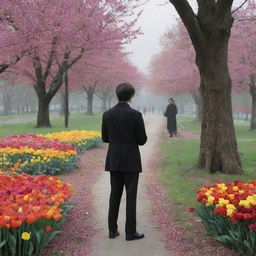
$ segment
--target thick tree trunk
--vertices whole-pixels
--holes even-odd
[[[201,75],[201,92],[203,104],[201,142],[200,153],[198,163],[198,168],[203,168],[211,172],[221,172],[230,174],[242,172],[240,157],[238,152],[232,112],[231,91],[231,81],[227,64],[227,45],[217,44],[210,45],[209,55],[206,62],[199,59],[197,61]]]
[[[196,107],[196,120],[197,120],[201,122],[202,120],[202,98],[200,94],[200,90],[198,93],[194,92],[192,92],[192,96],[194,100]]]
[[[251,130],[255,130],[256,128],[256,83],[253,87],[253,85],[250,85],[250,92],[252,99],[252,107],[251,122],[250,128]]]
[[[198,10],[196,15],[188,1],[174,0],[169,0],[174,6],[182,20],[189,34],[196,52],[196,62],[200,71],[201,83],[200,87],[203,103],[201,142],[200,153],[198,162],[198,166],[212,172],[219,171],[225,173],[241,173],[242,171],[240,158],[238,152],[231,105],[231,81],[228,68],[227,61],[228,44],[234,19],[233,20],[232,13],[233,0],[203,1],[197,1]]]
[[[97,83],[97,81],[93,86],[85,87],[87,86],[82,86],[85,91],[86,95],[87,103],[87,110],[86,114],[89,115],[93,115],[93,101],[95,90]]]
[[[50,100],[46,97],[38,97],[38,110],[37,123],[37,127],[51,127],[51,125],[49,115],[49,108]]]

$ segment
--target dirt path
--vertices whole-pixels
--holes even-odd
[[[140,179],[138,195],[137,219],[138,225],[137,230],[145,233],[145,239],[129,242],[125,241],[124,222],[125,224],[125,193],[124,193],[119,215],[119,229],[121,236],[115,239],[108,239],[107,217],[110,188],[109,179],[109,173],[103,173],[103,174],[95,185],[93,191],[95,197],[95,204],[96,208],[95,217],[96,221],[95,228],[98,231],[93,240],[93,248],[91,256],[144,256],[148,255],[157,256],[165,256],[169,254],[164,247],[164,243],[162,240],[162,234],[158,226],[152,222],[151,213],[151,205],[147,195],[145,173],[150,167],[150,160],[154,153],[154,148],[157,143],[161,132],[160,128],[164,120],[162,117],[155,115],[146,116],[146,128],[149,139],[146,145],[141,148],[143,163],[144,174],[140,175]]]

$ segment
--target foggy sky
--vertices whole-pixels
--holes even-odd
[[[125,48],[130,52],[132,52],[130,56],[130,60],[139,68],[139,70],[145,73],[147,72],[147,67],[153,55],[160,51],[160,41],[161,37],[167,29],[175,25],[176,20],[177,16],[175,9],[169,4],[162,6],[158,4],[165,1],[151,0],[141,8],[144,10],[144,11],[138,22],[138,26],[140,26],[144,34],[140,36],[129,45]]]
[[[138,23],[144,33],[144,35],[139,36],[139,38],[135,40],[129,45],[126,48],[127,51],[131,52],[130,57],[129,57],[133,64],[138,67],[141,72],[147,73],[148,69],[147,68],[149,64],[152,57],[159,52],[161,48],[160,43],[161,36],[169,29],[175,26],[176,20],[178,16],[176,11],[170,3],[160,6],[162,4],[166,1],[162,0],[149,0],[149,2],[142,7],[144,11]],[[234,0],[234,6],[240,5],[244,0]],[[194,0],[189,0],[190,4],[195,7],[196,5]]]

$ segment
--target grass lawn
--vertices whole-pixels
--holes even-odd
[[[26,113],[22,115],[15,114],[9,115],[0,115],[0,121],[3,120],[10,120],[20,118],[36,118],[36,114],[34,113]]]
[[[35,122],[31,122],[15,124],[1,124],[1,121],[0,124],[0,137],[3,137],[16,134],[25,133],[45,133],[61,131],[70,130],[83,130],[81,129],[90,130],[100,130],[101,126],[101,114],[97,114],[92,116],[86,116],[85,114],[79,113],[75,113],[70,116],[69,128],[66,129],[64,126],[64,118],[62,117],[57,118],[51,121],[53,127],[49,128],[35,128],[36,123]]]
[[[200,133],[201,127],[200,122],[196,121],[195,118],[191,117],[184,116],[180,116],[178,119],[178,128],[183,128],[183,127],[187,130],[189,130],[195,133]],[[250,124],[249,122],[235,122],[236,124],[235,128],[236,130],[237,138],[240,139],[256,139],[256,129],[255,131],[251,131],[249,130]]]
[[[161,145],[161,180],[166,185],[168,193],[168,198],[175,207],[171,207],[171,213],[176,221],[180,221],[185,228],[189,229],[189,228],[193,229],[187,220],[193,216],[186,208],[194,206],[197,204],[195,200],[196,196],[196,191],[204,185],[214,183],[214,179],[220,179],[224,181],[231,181],[235,179],[246,180],[256,179],[256,141],[251,142],[240,141],[238,142],[239,150],[242,154],[242,158],[244,174],[240,175],[225,175],[218,173],[214,174],[210,174],[202,170],[196,170],[196,164],[199,152],[199,145],[200,141],[197,139],[187,139],[185,140],[164,140]],[[249,131],[247,126],[237,126],[236,128],[238,139],[256,139],[256,131]],[[200,129],[199,123],[190,118],[182,118],[179,118],[179,120],[185,128],[198,133]]]

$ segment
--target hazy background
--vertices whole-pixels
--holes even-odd
[[[147,68],[149,63],[152,56],[160,51],[160,41],[161,37],[165,32],[169,28],[175,25],[176,20],[178,16],[175,10],[172,5],[168,3],[164,5],[159,5],[165,1],[151,0],[141,7],[144,11],[138,23],[138,25],[142,30],[144,34],[140,36],[129,45],[125,48],[130,52],[130,59],[142,72],[147,73]]]
[[[177,13],[173,6],[168,1],[162,0],[150,0],[141,7],[143,13],[138,23],[138,25],[142,30],[144,34],[140,36],[129,45],[125,48],[130,52],[130,59],[143,73],[148,73],[147,68],[152,57],[154,55],[160,51],[160,40],[162,35],[169,29],[174,26],[178,17]],[[234,6],[238,6],[245,1],[243,0],[234,0]],[[190,0],[189,2],[195,10],[197,5],[195,0]]]

